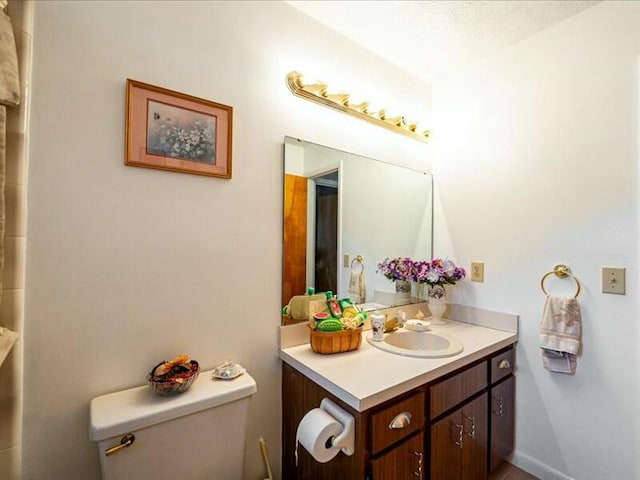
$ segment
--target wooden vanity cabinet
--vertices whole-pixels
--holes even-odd
[[[282,480],[486,480],[489,474],[513,449],[514,404],[515,400],[514,350],[510,347],[363,412],[358,412],[286,363],[283,363],[282,396],[283,437],[282,446]],[[323,464],[316,461],[302,446],[298,447],[298,463],[295,459],[297,425],[308,411],[319,406],[323,398],[330,399],[354,416],[356,429],[355,452],[350,456],[340,453],[332,460]]]
[[[429,387],[431,404],[430,447],[430,480],[487,480],[488,426],[488,396],[486,389],[488,382],[487,361],[481,361]]]

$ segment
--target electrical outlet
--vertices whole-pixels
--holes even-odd
[[[343,257],[343,266],[344,268],[348,268],[350,265],[349,261],[350,259],[348,254],[344,254]]]
[[[602,293],[620,294],[625,295],[625,268],[613,267],[602,267]]]
[[[482,262],[472,262],[471,265],[471,281],[478,282],[483,282],[484,280],[484,263]]]

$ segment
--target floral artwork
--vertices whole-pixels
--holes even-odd
[[[228,106],[182,93],[128,79],[127,91],[126,141],[125,164],[127,165],[226,178],[231,178],[232,124],[233,108]]]
[[[149,100],[147,107],[148,114],[147,125],[147,152],[151,154],[215,164],[215,137],[216,117]]]

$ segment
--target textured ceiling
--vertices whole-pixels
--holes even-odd
[[[596,1],[561,0],[553,1],[542,0],[484,1],[381,1],[314,1],[305,0],[286,2],[399,67],[428,82],[440,76],[451,74],[468,64],[492,54],[600,2]]]

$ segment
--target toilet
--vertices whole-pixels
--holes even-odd
[[[164,397],[157,394],[147,385],[94,398],[90,405],[90,439],[97,443],[103,480],[241,480],[243,473],[248,407],[250,398],[257,390],[255,380],[247,373],[232,380],[214,380],[211,372],[202,372],[186,392],[170,397]],[[117,447],[130,442],[130,436],[135,437],[128,447]]]

